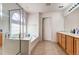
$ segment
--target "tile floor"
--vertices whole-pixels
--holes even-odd
[[[31,54],[34,55],[66,55],[66,53],[61,49],[57,43],[53,43],[48,41],[41,41],[43,42],[39,42],[35,48],[33,50]]]

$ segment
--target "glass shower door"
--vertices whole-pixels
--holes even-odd
[[[20,43],[20,39],[21,27],[21,8],[15,3],[9,3],[11,4],[7,3],[4,3],[3,6],[3,14],[2,19],[3,25],[2,23],[3,37],[3,54],[6,55],[4,54],[9,55],[15,55],[20,53],[21,52],[20,49],[20,45],[21,47]]]
[[[21,20],[21,54],[24,55],[28,54],[28,46],[27,48],[28,44],[28,41],[26,40],[27,32],[26,27],[27,29],[27,14],[23,9],[21,15],[22,15]]]
[[[27,54],[28,53],[28,49],[26,45],[28,45],[27,40],[23,39],[26,38],[27,34],[27,29],[26,31],[27,26],[26,28],[27,22],[26,24],[27,20],[26,22],[27,17],[27,13],[19,6],[15,3],[9,3],[11,4],[7,3],[4,3],[3,6],[3,12],[2,21],[3,25],[2,23],[3,37],[3,54],[6,55],[4,54],[9,55],[7,54],[12,55],[19,54],[19,53],[23,54]]]
[[[15,53],[17,54],[19,54],[21,52],[20,49],[20,39],[21,27],[21,10],[20,9],[16,9],[14,10],[10,10],[10,34],[9,39],[13,40],[14,41],[13,44],[12,48]],[[18,53],[16,53],[16,52],[17,52]]]

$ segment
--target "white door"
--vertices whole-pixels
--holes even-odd
[[[51,32],[52,28],[50,27],[52,27],[51,23],[51,19],[52,18],[48,17],[44,19],[43,24],[43,40],[47,40],[51,41],[51,40],[52,34],[51,36],[52,30]]]

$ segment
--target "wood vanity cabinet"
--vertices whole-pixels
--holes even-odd
[[[58,44],[61,46],[62,42],[61,44],[61,34],[59,33],[57,33]]]
[[[79,55],[79,37],[75,35],[71,34],[61,33],[62,32],[58,33],[57,34],[58,38],[58,42],[59,44],[64,50],[67,54],[72,55]]]
[[[74,38],[74,55],[79,55],[79,38]]]
[[[2,47],[2,33],[0,33],[0,47]]]
[[[58,44],[64,49],[65,49],[65,35],[60,33],[57,33],[58,38],[57,36],[58,40]]]
[[[61,43],[62,41],[61,45],[64,50],[65,48],[65,41],[66,43],[65,35],[63,33],[61,36]]]
[[[74,48],[73,46],[74,42],[73,44],[74,40],[73,42],[73,37],[69,36],[66,36],[66,52],[71,55],[75,54],[74,53],[73,51],[74,51],[73,47]]]

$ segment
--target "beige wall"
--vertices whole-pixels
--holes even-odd
[[[27,27],[27,33],[31,35],[31,42],[35,40],[33,39],[37,39],[35,38],[39,37],[39,13],[30,13],[28,17],[28,21],[27,24],[28,22]]]
[[[52,32],[51,30],[52,34],[51,33],[52,38],[51,41],[56,42],[57,42],[56,37],[56,33],[59,31],[64,31],[64,17],[62,13],[63,12],[50,12],[48,13],[44,13],[43,12],[42,17],[51,17],[51,24]]]
[[[31,38],[29,42],[29,54],[31,54],[31,52],[35,46],[36,46],[40,39],[40,35],[38,34],[40,34],[39,29],[40,31],[39,27],[40,25],[39,24],[40,18],[39,17],[39,13],[29,13],[28,17],[27,28],[27,33],[31,35]]]
[[[42,39],[42,13],[39,13],[39,36],[41,42]]]
[[[65,23],[65,25],[64,23],[65,27],[65,31],[69,32],[73,29],[77,27],[79,27],[79,8],[77,8],[77,9],[73,11],[73,12],[66,16],[65,17],[65,21],[64,19]]]

